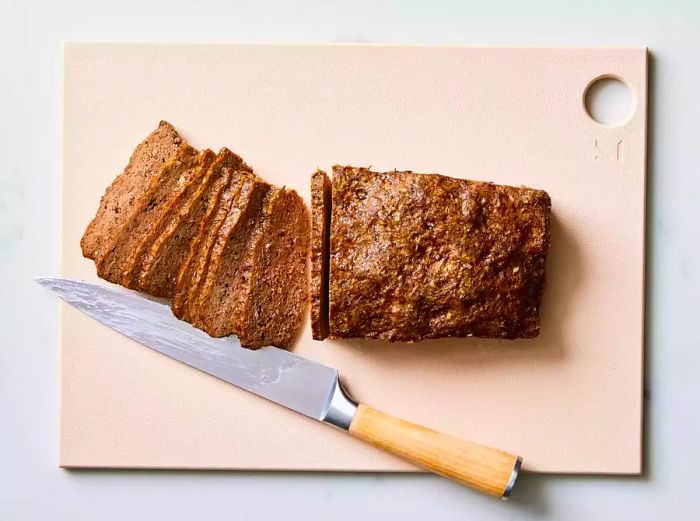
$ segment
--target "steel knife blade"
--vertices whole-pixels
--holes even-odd
[[[171,358],[314,419],[325,422],[348,431],[352,436],[391,453],[426,469],[496,497],[507,498],[519,473],[522,460],[519,456],[452,437],[391,416],[354,401],[342,390],[337,370],[274,347],[265,347],[255,351],[242,348],[236,337],[214,338],[175,317],[166,303],[146,297],[134,291],[64,278],[37,278],[39,284],[55,293],[67,303],[122,334]]]

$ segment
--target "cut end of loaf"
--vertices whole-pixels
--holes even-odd
[[[325,172],[318,170],[312,175],[311,182],[311,277],[310,300],[310,315],[313,340],[324,340],[329,334],[328,318],[329,314],[328,301],[329,253],[332,184],[329,178]]]

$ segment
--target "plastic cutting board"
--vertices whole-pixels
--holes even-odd
[[[442,431],[523,454],[527,471],[637,474],[641,468],[647,49],[576,49],[344,45],[308,46],[105,44],[68,44],[64,48],[63,208],[62,275],[96,281],[93,263],[81,257],[79,240],[107,184],[123,169],[134,147],[164,118],[174,124],[195,147],[229,146],[267,180],[292,187],[308,200],[310,175],[318,166],[327,170],[337,163],[426,172],[547,189],[553,200],[553,226],[540,338],[512,341],[452,339],[412,344],[311,340],[308,324],[294,351],[338,368],[355,397],[373,406]],[[70,308],[61,307],[61,465],[67,467],[103,467],[390,471],[418,470],[334,430],[190,369],[136,344]],[[590,82],[606,74],[621,78],[631,91],[635,107],[626,122],[616,128],[595,123],[584,109],[583,95]]]

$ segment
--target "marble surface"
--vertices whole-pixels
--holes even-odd
[[[315,519],[451,519],[472,517],[483,519],[691,519],[698,516],[694,498],[700,431],[700,386],[696,377],[700,348],[694,328],[700,303],[698,283],[700,208],[697,203],[700,181],[698,127],[700,116],[698,50],[700,46],[700,4],[694,1],[551,2],[305,2],[292,5],[257,2],[134,2],[98,5],[92,2],[31,3],[7,0],[0,4],[0,59],[4,69],[0,86],[0,313],[0,409],[5,414],[0,429],[0,519],[100,519],[149,518],[189,519],[196,515],[256,519],[276,517]],[[359,41],[379,42],[605,46],[647,45],[651,51],[648,210],[646,473],[640,478],[523,475],[509,502],[496,502],[430,475],[375,475],[129,471],[68,472],[57,468],[58,426],[57,301],[31,281],[33,277],[58,273],[60,162],[60,40],[300,42]]]

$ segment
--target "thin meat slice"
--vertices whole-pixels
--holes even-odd
[[[328,316],[329,309],[328,302],[329,241],[331,210],[331,183],[326,173],[318,169],[312,176],[311,181],[311,274],[310,313],[312,333],[312,337],[317,340],[324,340],[329,333]]]
[[[198,188],[209,172],[216,155],[210,150],[205,150],[200,156],[198,165],[189,176],[183,177],[174,190],[169,201],[165,202],[157,217],[137,243],[135,248],[129,253],[129,257],[124,263],[121,285],[133,289],[140,289],[138,283],[138,276],[153,244],[166,230],[173,217],[177,215],[185,202]]]
[[[187,255],[181,265],[176,279],[175,292],[171,305],[172,310],[175,316],[183,320],[189,320],[189,301],[191,295],[195,299],[194,289],[198,286],[202,271],[206,270],[211,246],[218,230],[226,216],[230,207],[232,200],[240,189],[240,184],[235,180],[239,177],[228,168],[221,168],[222,185],[212,200],[200,225],[196,238],[192,241]]]
[[[162,120],[158,127],[142,142],[135,149],[126,168],[109,186],[100,200],[100,204],[95,216],[87,227],[81,240],[81,248],[84,256],[94,260],[102,256],[110,245],[112,239],[129,219],[133,208],[148,188],[152,179],[157,175],[162,164],[173,159],[184,141],[172,125]]]
[[[206,275],[197,293],[198,298],[196,307],[190,317],[193,325],[203,329],[212,336],[217,337],[226,336],[232,333],[230,316],[235,312],[234,306],[239,293],[243,275],[241,268],[249,239],[255,228],[264,197],[270,188],[269,184],[254,176],[247,176],[237,199],[230,209],[213,245]]]
[[[201,230],[197,241],[193,244],[187,259],[180,269],[175,295],[172,305],[173,312],[177,317],[196,324],[196,312],[202,293],[202,287],[207,273],[213,250],[220,229],[224,224],[231,209],[235,207],[245,181],[254,176],[249,171],[232,171],[226,166],[225,170],[230,176],[231,180],[226,190],[223,191],[215,209],[212,214],[205,222],[205,227]]]
[[[239,337],[242,346],[255,349],[267,345],[289,348],[298,334],[306,311],[307,289],[306,261],[309,239],[309,215],[303,200],[295,191],[287,189],[273,189],[264,202],[262,214],[250,243],[250,248],[242,269],[245,274],[244,282],[239,293],[238,313],[233,317],[233,329]]]
[[[111,245],[96,262],[98,276],[111,282],[122,284],[143,241],[170,209],[172,204],[184,190],[190,181],[203,169],[208,169],[214,154],[208,150],[201,154],[187,144],[182,144],[177,157],[162,166],[158,175],[152,179],[149,188],[134,207],[131,217],[112,240]]]
[[[174,295],[179,270],[190,249],[190,245],[197,235],[201,223],[213,199],[219,192],[226,177],[223,173],[225,169],[244,169],[248,167],[241,158],[224,147],[219,153],[217,158],[199,182],[193,182],[183,198],[182,204],[178,204],[165,220],[157,237],[151,242],[147,252],[140,259],[133,271],[138,283],[138,288],[155,296],[170,298]]]

